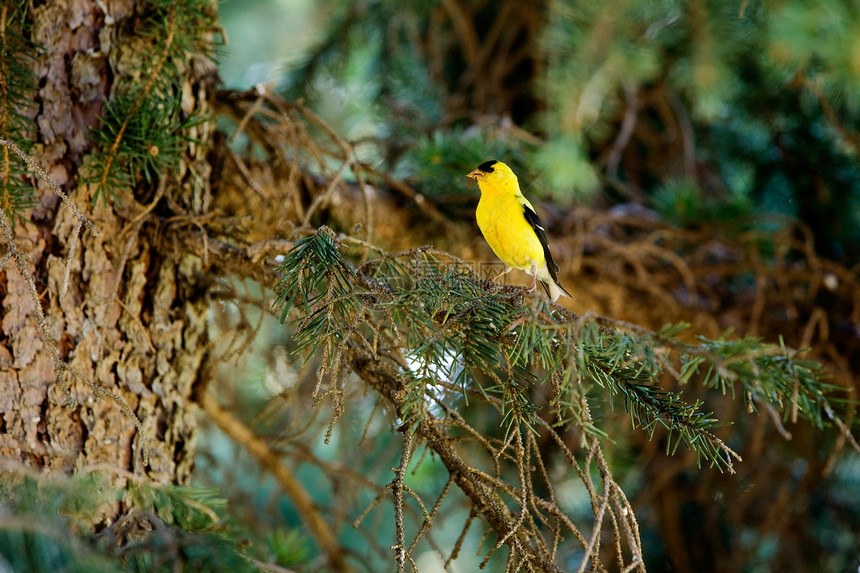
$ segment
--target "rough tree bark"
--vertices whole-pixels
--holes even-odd
[[[202,259],[194,255],[160,252],[155,245],[171,230],[190,224],[210,203],[209,170],[205,146],[211,139],[211,124],[198,125],[192,136],[204,145],[192,144],[186,149],[179,172],[164,177],[157,192],[152,185],[140,184],[133,198],[91,206],[92,189],[77,183],[82,160],[93,147],[86,134],[95,125],[129,54],[141,48],[129,22],[145,3],[141,0],[104,3],[93,0],[57,0],[32,7],[32,40],[43,49],[36,56],[35,72],[38,82],[34,159],[98,227],[100,236],[84,231],[72,258],[68,293],[61,298],[70,243],[77,219],[45,182],[34,177],[38,202],[29,217],[32,224],[16,224],[14,241],[27,256],[51,337],[56,341],[60,358],[104,390],[123,399],[141,422],[140,432],[118,400],[107,397],[81,379],[67,373],[63,376],[79,406],[70,409],[67,394],[57,381],[51,357],[39,332],[36,306],[28,282],[14,264],[6,264],[0,274],[0,462],[64,472],[105,464],[166,483],[185,483],[192,469],[196,426],[189,400],[207,351],[206,290],[198,285]],[[215,79],[213,63],[193,60],[185,72],[183,112],[205,108]],[[112,472],[113,485],[122,485],[126,478]],[[148,442],[149,466],[145,468],[143,446]],[[157,196],[161,210],[146,211]]]

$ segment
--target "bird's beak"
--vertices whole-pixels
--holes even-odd
[[[474,179],[478,181],[484,180],[486,176],[484,172],[483,172],[478,169],[477,169],[466,175],[468,176],[467,177]]]

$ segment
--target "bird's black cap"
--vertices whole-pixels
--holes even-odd
[[[485,162],[478,166],[478,170],[485,173],[490,173],[494,171],[494,165],[499,162],[496,160],[490,160]]]

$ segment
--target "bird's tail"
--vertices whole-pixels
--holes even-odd
[[[538,270],[537,277],[541,282],[549,298],[554,302],[562,295],[573,298],[550,274],[546,268],[543,267]]]
[[[554,281],[550,280],[549,282],[544,282],[543,284],[545,288],[550,299],[554,302],[562,295],[566,296],[569,298],[573,298],[562,286]]]

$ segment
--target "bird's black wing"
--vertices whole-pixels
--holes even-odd
[[[553,260],[550,251],[545,231],[537,214],[527,205],[523,204],[524,215],[526,220],[533,229],[539,240],[542,246],[547,268],[553,280],[558,284],[557,273],[559,269],[558,265]]]

